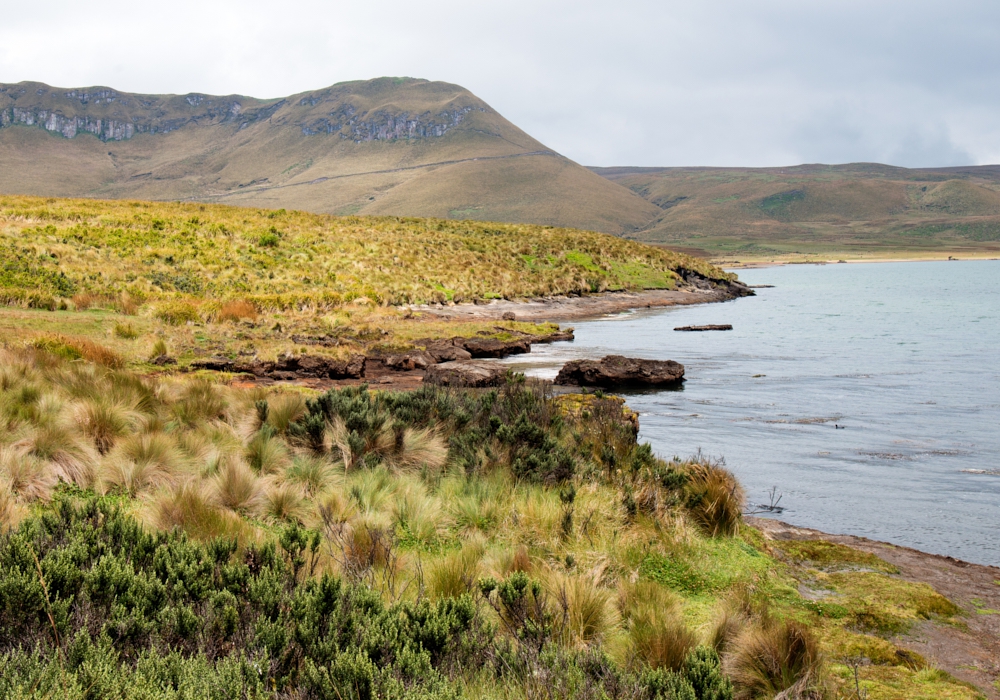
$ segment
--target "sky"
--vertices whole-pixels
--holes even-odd
[[[61,0],[32,3],[0,0],[0,82],[38,81],[62,88],[104,85],[128,92],[234,94],[276,98],[345,81],[391,75],[446,81],[466,87],[536,139],[582,164],[604,166],[767,166],[868,161],[911,167],[999,163],[1000,159],[1000,3],[995,0],[608,0],[406,1],[373,2],[241,0],[237,2],[178,0],[168,3]]]

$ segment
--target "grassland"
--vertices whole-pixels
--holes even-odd
[[[335,698],[772,698],[852,697],[856,683],[871,698],[977,698],[978,694],[895,644],[893,636],[924,619],[959,625],[958,609],[927,586],[903,582],[884,561],[838,544],[773,542],[742,521],[742,490],[723,466],[700,460],[661,460],[639,443],[619,400],[598,395],[547,396],[543,388],[515,380],[499,390],[378,393],[360,387],[319,394],[298,389],[242,389],[193,378],[149,377],[63,358],[30,347],[0,352],[0,635],[0,688],[6,697]]]
[[[835,544],[776,542],[744,521],[742,489],[723,465],[698,458],[664,460],[636,440],[634,417],[619,399],[599,393],[556,396],[516,375],[492,391],[423,387],[409,392],[246,385],[221,373],[180,371],[194,358],[210,355],[271,358],[310,351],[339,355],[410,347],[426,337],[544,335],[558,330],[553,324],[442,321],[409,312],[405,303],[470,301],[677,285],[683,268],[723,282],[731,277],[702,261],[607,235],[563,229],[434,220],[326,216],[203,205],[2,197],[0,335],[0,696],[31,698],[407,698],[705,700],[848,697],[859,688],[871,698],[978,698],[977,692],[900,646],[897,636],[919,624],[962,625],[960,609],[926,585],[909,582],[879,558]],[[154,366],[149,360],[169,353],[180,365]]]
[[[396,306],[419,303],[453,303],[585,293],[619,289],[674,288],[681,280],[676,270],[684,268],[721,281],[730,277],[702,260],[598,233],[544,227],[412,219],[331,216],[208,205],[2,197],[0,201],[0,298],[8,307],[0,310],[0,329],[6,338],[26,341],[53,334],[104,344],[133,364],[146,361],[159,341],[182,363],[199,355],[254,355],[271,358],[303,348],[294,338],[321,336],[329,341],[323,352],[340,356],[372,348],[400,348],[419,338],[497,332],[497,323],[448,324],[420,318]],[[554,331],[555,326],[507,323],[506,330],[545,335]]]
[[[911,170],[873,164],[854,164],[839,166],[808,165],[784,168],[617,168],[595,169],[607,178],[629,188],[662,209],[656,218],[639,230],[627,234],[630,238],[684,250],[717,261],[876,259],[933,259],[1000,256],[1000,175],[994,166]]]

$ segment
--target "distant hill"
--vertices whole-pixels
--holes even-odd
[[[105,87],[66,89],[36,83],[0,84],[0,193],[156,200],[190,200],[339,214],[386,214],[531,223],[574,227],[618,234],[644,227],[660,212],[656,206],[561,156],[521,131],[472,93],[456,85],[405,78],[382,78],[346,83],[285,98],[267,100],[238,96],[129,94]]]
[[[844,165],[806,165],[778,168],[591,168],[594,172],[635,192],[661,209],[655,219],[628,237],[718,259],[749,259],[838,255],[845,257],[906,255],[1000,254],[1000,166],[911,169],[865,163]]]
[[[536,224],[602,231],[718,260],[986,254],[1000,254],[1000,166],[912,170],[876,164],[810,165],[776,168],[584,168],[539,143],[461,86],[406,77],[349,82],[280,99],[202,95],[136,95],[104,87],[59,89],[38,83],[0,84],[0,194],[195,201],[344,215],[394,215]]]

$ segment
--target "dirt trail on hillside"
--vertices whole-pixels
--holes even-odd
[[[930,554],[909,548],[849,535],[833,535],[765,518],[749,518],[752,524],[773,539],[825,540],[872,553],[898,568],[902,579],[928,584],[963,610],[966,630],[926,620],[894,640],[900,646],[918,652],[930,662],[961,680],[974,684],[990,700],[1000,700],[1000,690],[995,684],[1000,678],[1000,568],[969,563],[949,557]]]

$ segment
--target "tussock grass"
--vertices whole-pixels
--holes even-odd
[[[281,472],[289,465],[290,461],[289,451],[284,442],[277,438],[269,430],[265,429],[257,432],[248,443],[246,447],[245,456],[247,463],[256,474],[263,476],[274,474]]]
[[[9,447],[2,447],[0,451],[0,483],[19,501],[26,503],[37,501],[48,501],[57,481],[56,477],[46,462],[30,454],[23,454]]]
[[[429,571],[427,577],[428,590],[431,595],[437,598],[449,597],[456,598],[473,590],[482,573],[482,559],[484,551],[482,543],[477,541],[473,541],[463,546],[461,550],[449,554],[437,561]]]
[[[781,697],[800,700],[821,700],[825,694],[822,681],[823,661],[818,642],[813,634],[803,624],[793,621],[766,621],[763,625],[748,627],[734,642],[732,650],[725,655],[724,666],[736,685],[735,699],[746,700]]]
[[[733,474],[720,465],[708,460],[699,460],[689,463],[687,470],[688,475],[687,496],[692,515],[697,523],[712,537],[737,535],[741,523],[745,498],[743,490]]]
[[[262,504],[265,495],[262,482],[243,461],[236,459],[227,459],[220,464],[216,475],[213,480],[214,496],[222,506],[233,511],[246,514],[257,510]]]
[[[602,586],[593,574],[572,575],[552,574],[547,584],[551,595],[559,602],[565,612],[565,623],[562,627],[563,638],[564,643],[574,646],[587,646],[598,643],[615,630],[618,622],[618,616],[612,591]]]
[[[505,677],[510,697],[533,697],[554,682],[554,696],[577,695],[620,672],[670,682],[674,670],[684,675],[698,638],[721,653],[742,697],[810,695],[838,677],[812,655],[819,643],[836,650],[863,649],[880,673],[908,692],[922,683],[960,692],[946,681],[916,678],[926,664],[897,654],[894,645],[876,636],[899,632],[918,619],[950,620],[958,608],[929,588],[900,580],[858,554],[819,544],[797,544],[775,559],[777,547],[731,515],[739,497],[730,474],[701,460],[665,462],[606,427],[588,427],[587,421],[622,420],[622,405],[609,401],[601,410],[560,413],[558,402],[519,384],[483,393],[426,388],[407,394],[377,393],[358,387],[317,396],[304,391],[246,390],[194,377],[145,377],[62,357],[35,347],[0,350],[0,530],[15,526],[31,513],[52,508],[45,502],[79,498],[83,488],[105,491],[157,530],[182,530],[191,540],[265,542],[246,562],[277,555],[310,572],[329,571],[372,587],[385,599],[415,601],[422,591],[435,605],[456,606],[479,599],[482,614],[497,624],[497,641],[510,651],[503,661],[534,675]],[[526,411],[575,465],[572,477],[557,487],[515,472],[510,445],[493,434],[515,435]],[[309,415],[322,415],[325,435],[320,451],[303,441],[300,427]],[[829,601],[803,600],[795,577],[807,577],[836,593]],[[565,686],[541,660],[550,657],[558,668],[595,670]],[[590,439],[601,435],[616,439],[613,470]],[[333,441],[335,419],[352,460],[349,469]],[[327,405],[331,419],[312,410]]]
[[[171,436],[164,433],[155,432],[135,435],[123,439],[115,449],[103,460],[100,470],[100,482],[105,489],[118,489],[133,497],[150,490],[173,485],[179,480],[185,465],[183,454]]]
[[[73,417],[83,434],[90,438],[99,453],[104,454],[111,450],[119,439],[133,432],[141,419],[141,414],[127,406],[102,397],[84,400],[77,404],[73,410]]]

